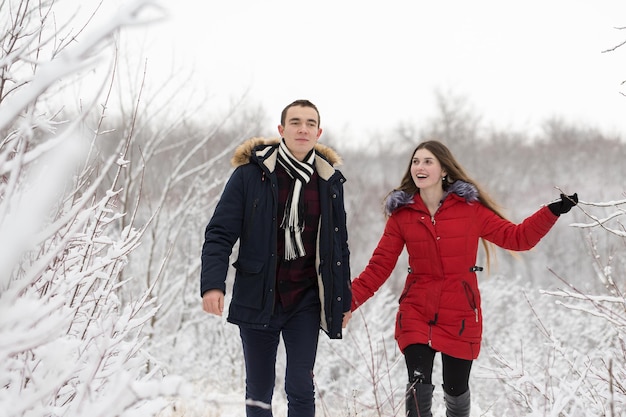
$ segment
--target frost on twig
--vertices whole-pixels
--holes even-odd
[[[590,202],[580,201],[577,206],[579,210],[583,212],[586,217],[592,221],[585,223],[573,223],[569,226],[584,229],[599,227],[610,233],[611,233],[620,237],[626,237],[626,230],[620,220],[626,215],[626,199],[619,200],[604,202]],[[610,214],[601,216],[591,213],[592,208],[614,209]],[[612,221],[618,224],[618,228],[610,226]]]

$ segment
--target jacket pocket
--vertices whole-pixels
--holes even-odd
[[[465,281],[462,282],[464,289],[465,295],[467,299],[468,303],[470,307],[473,311],[475,316],[475,322],[478,323],[479,321],[479,314],[478,307],[476,299],[476,295],[469,283]]]
[[[246,223],[244,226],[244,233],[242,236],[243,239],[246,240],[250,238],[250,234],[253,233],[253,227],[251,226],[255,223],[255,217],[256,219],[259,203],[259,199],[257,196],[252,202],[252,204],[248,213],[246,213]],[[258,218],[256,220],[258,223]]]
[[[413,279],[405,285],[405,287],[399,298],[399,301],[397,302],[401,303],[408,294],[409,291],[413,285],[416,281],[417,280]]]
[[[233,265],[236,270],[236,274],[233,289],[233,293],[232,302],[239,305],[252,308],[259,309],[263,308],[265,283],[264,274],[264,261],[258,261],[238,259]]]

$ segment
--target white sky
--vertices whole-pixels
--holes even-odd
[[[226,108],[231,100],[249,90],[249,99],[264,106],[275,124],[283,107],[294,99],[307,98],[319,106],[322,118],[322,127],[335,133],[348,131],[366,135],[392,128],[402,120],[421,126],[429,118],[437,115],[435,93],[436,89],[466,98],[485,123],[505,128],[531,129],[552,115],[626,136],[626,97],[619,92],[626,92],[626,45],[610,53],[602,53],[626,40],[626,18],[626,0],[530,0],[515,2],[493,0],[393,1],[346,1],[232,0],[216,1],[177,0],[169,2],[171,18],[149,30],[152,48],[147,53],[151,68],[196,68],[191,83],[194,90],[207,92],[213,103],[222,103]]]

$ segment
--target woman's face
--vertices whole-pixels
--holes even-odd
[[[440,163],[433,153],[426,149],[418,149],[413,156],[410,169],[412,178],[414,182],[419,189],[427,189],[431,187],[437,187],[442,188],[442,178],[447,174],[442,168]]]

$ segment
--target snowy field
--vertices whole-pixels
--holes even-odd
[[[228,176],[233,149],[245,139],[267,131],[267,116],[259,109],[238,100],[222,113],[170,105],[172,99],[195,85],[177,72],[164,82],[150,80],[147,61],[133,68],[120,52],[129,31],[164,19],[162,5],[152,0],[106,2],[113,15],[102,21],[97,9],[75,9],[75,2],[6,0],[0,12],[0,244],[0,417],[231,417],[243,415],[244,371],[237,327],[202,312],[198,285],[203,231]],[[431,120],[411,120],[383,137],[357,138],[362,149],[343,149],[351,264],[355,276],[365,266],[384,226],[379,202],[400,180],[409,152],[422,137],[438,137],[446,141],[476,178],[501,201],[511,219],[518,222],[558,195],[561,188],[579,194],[581,201],[534,250],[516,257],[499,250],[491,273],[479,276],[484,320],[483,349],[471,372],[472,417],[616,417],[626,415],[626,188],[626,139],[622,133],[607,132],[549,117],[536,134],[495,129],[482,125],[466,101],[440,97],[441,114]],[[392,277],[354,316],[341,342],[321,335],[315,373],[319,417],[402,417],[404,410],[405,367],[393,337],[394,319],[407,261],[402,257]],[[286,417],[283,382],[284,358],[279,355],[273,415]],[[434,373],[434,417],[444,417],[439,360]],[[323,138],[338,149],[348,140],[330,128]],[[90,83],[90,94],[76,92],[75,87]]]

